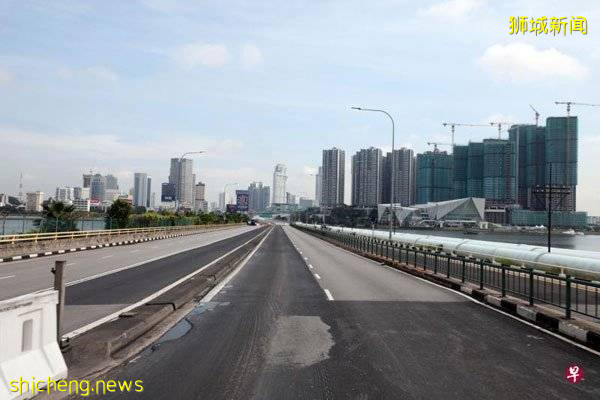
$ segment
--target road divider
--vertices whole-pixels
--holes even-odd
[[[57,380],[67,378],[67,368],[56,339],[57,325],[56,306],[58,302],[58,292],[51,290],[38,293],[30,294],[7,300],[0,301],[0,399],[4,400],[29,398],[48,384],[55,385]],[[14,386],[23,381],[27,381],[33,377],[39,381],[44,381],[37,387],[24,386],[16,390]],[[25,390],[23,394],[20,389]]]

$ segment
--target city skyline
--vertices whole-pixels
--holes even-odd
[[[428,149],[427,141],[449,142],[450,134],[441,121],[488,124],[492,119],[524,123],[534,121],[529,102],[545,116],[565,116],[564,106],[555,106],[554,100],[596,102],[598,90],[597,65],[600,57],[591,35],[544,36],[507,35],[507,16],[519,12],[539,14],[539,7],[529,2],[433,1],[418,5],[377,3],[370,6],[368,15],[335,1],[324,4],[307,3],[293,14],[278,6],[263,13],[239,3],[240,13],[231,13],[230,7],[211,3],[198,7],[148,1],[110,6],[100,3],[77,4],[57,0],[52,7],[37,7],[34,2],[15,6],[5,5],[11,12],[0,48],[0,106],[0,145],[4,150],[1,163],[0,192],[18,193],[19,173],[23,172],[24,191],[54,192],[57,186],[78,186],[81,172],[91,170],[114,174],[126,189],[133,186],[133,172],[144,171],[154,178],[156,188],[169,177],[163,163],[189,148],[206,150],[206,154],[194,158],[196,179],[207,183],[207,201],[215,201],[225,182],[239,182],[243,187],[253,181],[271,182],[270,169],[284,155],[289,174],[288,192],[314,197],[314,178],[310,176],[320,164],[320,148],[342,147],[349,155],[370,145],[389,152],[389,122],[377,116],[349,112],[349,105],[385,107],[396,119],[398,147],[408,147],[419,153]],[[600,151],[600,110],[575,106],[571,113],[580,117],[580,171],[577,199],[578,209],[600,214],[600,189],[593,180],[600,161],[595,155]],[[543,13],[569,16],[574,7],[591,22],[599,13],[588,3],[574,2],[567,4],[544,4]],[[456,142],[462,144],[494,136],[494,129],[482,127],[456,130]],[[63,31],[64,18],[74,21],[94,15],[88,26],[73,25],[81,39],[74,39]],[[127,23],[130,34],[106,28],[107,19]],[[425,21],[430,28],[408,42],[401,39]],[[366,28],[382,39],[375,45],[360,33]],[[413,56],[417,51],[430,54],[426,64]],[[437,40],[442,32],[452,46],[445,46]],[[344,200],[349,204],[351,186],[346,184]],[[304,24],[301,38],[295,25],[290,20]],[[402,25],[391,15],[406,15]],[[515,92],[527,93],[515,102]],[[350,162],[346,163],[346,176],[350,177]],[[327,47],[320,44],[323,37],[328,38]],[[226,109],[236,109],[234,119]],[[260,20],[261,30],[251,29]]]

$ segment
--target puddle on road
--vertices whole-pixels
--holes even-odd
[[[204,303],[198,303],[185,317],[172,327],[138,357],[137,356],[134,360],[152,353],[159,350],[161,346],[165,343],[179,339],[186,335],[193,329],[194,325],[193,318],[197,318],[206,311],[212,311],[218,306],[226,306],[230,304],[230,302],[206,302]]]
[[[173,340],[178,339],[188,333],[194,326],[185,318],[180,321],[162,336],[155,344],[161,344],[165,342]]]

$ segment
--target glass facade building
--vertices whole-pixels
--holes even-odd
[[[494,139],[485,139],[483,142],[483,197],[487,200],[491,200],[507,204],[514,203],[515,199],[516,186],[515,173],[515,153],[513,144],[510,140]]]

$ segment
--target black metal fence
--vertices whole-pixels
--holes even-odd
[[[503,298],[508,294],[528,301],[530,305],[537,303],[544,303],[564,310],[566,318],[571,318],[572,312],[595,318],[600,320],[600,283],[577,278],[569,275],[563,276],[527,268],[497,264],[484,259],[470,258],[442,252],[438,249],[419,248],[391,241],[382,240],[365,236],[335,232],[325,229],[307,230],[314,234],[320,235],[357,251],[382,257],[392,261],[409,264],[427,271],[476,285],[481,289],[488,288],[498,290]]]

